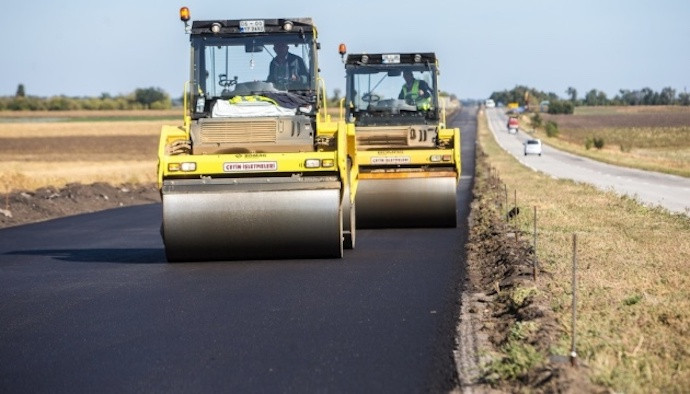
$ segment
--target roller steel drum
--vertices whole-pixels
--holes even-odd
[[[175,261],[334,257],[339,259],[343,253],[342,238],[343,227],[342,222],[340,182],[329,179],[318,182],[298,182],[264,178],[260,179],[226,180],[187,180],[165,181],[163,189],[163,223],[162,234],[168,260]]]
[[[456,216],[456,177],[419,177],[417,178],[370,179],[360,179],[355,202],[357,207],[356,216],[358,228],[432,227],[455,227],[457,223]]]

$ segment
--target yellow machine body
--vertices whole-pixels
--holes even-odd
[[[438,97],[438,65],[434,53],[414,54],[362,54],[348,55],[346,63],[346,98],[345,105],[347,122],[354,127],[356,152],[359,174],[359,180],[355,203],[357,210],[357,223],[360,228],[412,227],[455,227],[457,223],[456,194],[461,172],[460,133],[459,128],[447,128],[445,122],[445,110]],[[415,97],[405,96],[409,89],[400,88],[407,82],[402,78],[407,72],[419,81],[411,85],[425,93]]]
[[[163,203],[162,235],[168,261],[342,257],[343,248],[354,248],[355,237],[353,205],[357,171],[348,159],[348,125],[342,121],[332,121],[327,114],[324,83],[318,76],[316,30],[310,18],[227,20],[194,22],[191,28],[192,56],[191,78],[185,93],[183,126],[163,126],[158,151],[158,181]],[[282,42],[304,58],[302,80],[259,81],[272,73],[268,65],[275,56],[271,50]]]

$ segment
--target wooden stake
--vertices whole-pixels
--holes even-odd
[[[576,233],[573,233],[573,250],[572,273],[572,324],[571,343],[571,347],[570,362],[573,367],[577,367],[576,337],[576,304],[577,296],[576,298],[577,284],[577,237]]]
[[[533,280],[536,281],[537,279],[537,206],[534,206],[533,229],[533,248],[534,252],[533,269]]]

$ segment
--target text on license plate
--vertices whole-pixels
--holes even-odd
[[[266,31],[265,30],[264,20],[244,20],[239,22],[240,32],[245,33],[262,32]]]
[[[223,164],[223,172],[233,172],[256,171],[277,171],[277,162],[271,161],[262,161],[260,162],[227,162]]]
[[[410,157],[406,156],[377,156],[371,158],[371,164],[409,164],[411,161]]]

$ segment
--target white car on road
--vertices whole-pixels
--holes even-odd
[[[540,140],[538,139],[528,139],[524,144],[524,154],[525,156],[529,154],[535,154],[541,156],[542,152],[542,144]]]

